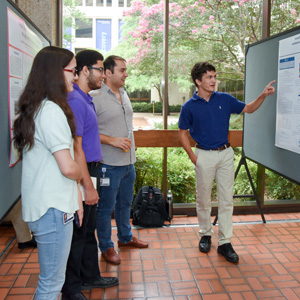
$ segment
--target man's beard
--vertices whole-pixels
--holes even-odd
[[[92,74],[90,73],[87,79],[88,81],[88,86],[90,89],[91,90],[95,90],[100,88],[101,86],[101,84],[99,80],[96,80],[96,77]]]

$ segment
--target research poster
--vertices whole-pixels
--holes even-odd
[[[275,146],[300,154],[300,34],[293,36],[279,41],[279,51],[278,74],[277,108],[276,119],[276,129]]]
[[[10,133],[10,154],[9,165],[10,167],[16,164],[18,160],[16,151],[13,146],[12,142],[13,132],[12,133],[13,124],[18,108],[18,99],[27,81],[27,78],[31,68],[33,60],[38,51],[43,48],[43,43],[39,36],[38,36],[27,26],[25,21],[8,8],[7,9],[8,35],[8,91],[9,111]]]

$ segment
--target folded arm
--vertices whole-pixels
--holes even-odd
[[[102,144],[107,144],[117,148],[119,148],[123,150],[129,149],[131,145],[131,141],[129,138],[125,137],[111,137],[106,135],[100,134],[100,139]]]

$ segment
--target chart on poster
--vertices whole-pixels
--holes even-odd
[[[276,115],[276,129],[275,146],[300,154],[300,34],[293,36],[279,41],[279,51],[278,74],[277,112]]]
[[[44,47],[43,41],[40,36],[36,33],[26,24],[25,20],[15,13],[9,8],[7,8],[7,17],[8,39],[8,66],[9,88],[8,101],[9,99],[9,111],[10,129],[11,143],[9,165],[12,166],[17,162],[18,156],[13,146],[12,139],[12,132],[13,124],[18,108],[18,100],[21,92],[27,80],[28,74],[29,74],[34,57],[38,51]]]
[[[9,0],[0,0],[0,34],[1,38],[0,49],[0,59],[1,63],[0,74],[1,78],[0,85],[0,122],[1,120],[0,132],[0,223],[10,209],[19,198],[21,193],[21,182],[22,162],[17,163],[18,158],[12,146],[12,132],[13,124],[18,108],[18,100],[26,82],[35,55],[41,48],[50,45],[50,41],[30,19],[20,10],[16,4]]]

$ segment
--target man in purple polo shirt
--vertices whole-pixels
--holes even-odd
[[[87,290],[94,288],[107,288],[118,284],[118,279],[114,277],[101,277],[99,267],[97,242],[95,237],[96,219],[96,211],[99,198],[98,193],[92,181],[91,176],[97,178],[97,183],[99,183],[99,163],[103,156],[100,141],[97,121],[97,117],[92,99],[88,94],[91,90],[99,89],[103,80],[103,57],[101,53],[93,50],[85,50],[80,52],[76,55],[78,79],[74,85],[74,90],[68,96],[68,102],[74,114],[76,125],[76,138],[74,142],[74,149],[75,159],[80,166],[83,176],[81,183],[83,190],[83,203],[84,213],[82,225],[79,229],[74,221],[73,235],[70,254],[68,259],[65,282],[62,291],[62,300],[83,300],[87,298],[80,291]]]
[[[209,253],[211,244],[211,238],[213,231],[210,217],[211,213],[211,189],[214,178],[216,178],[218,193],[218,217],[219,221],[218,236],[219,236],[217,252],[225,257],[226,260],[233,263],[237,263],[239,259],[231,244],[232,230],[233,196],[234,172],[234,153],[228,141],[229,121],[231,113],[239,114],[243,112],[252,113],[258,109],[268,95],[272,95],[275,91],[275,88],[271,86],[275,81],[270,82],[259,96],[255,100],[248,104],[243,103],[232,96],[226,93],[215,92],[216,78],[216,71],[214,66],[206,62],[201,62],[195,64],[191,72],[191,76],[198,90],[194,93],[193,97],[184,104],[181,111],[179,121],[179,137],[182,145],[189,156],[195,167],[197,187],[197,198],[196,205],[197,213],[200,229],[199,233],[201,237],[199,244],[199,250],[204,253]],[[188,130],[196,143],[195,154],[192,149],[188,137]]]

